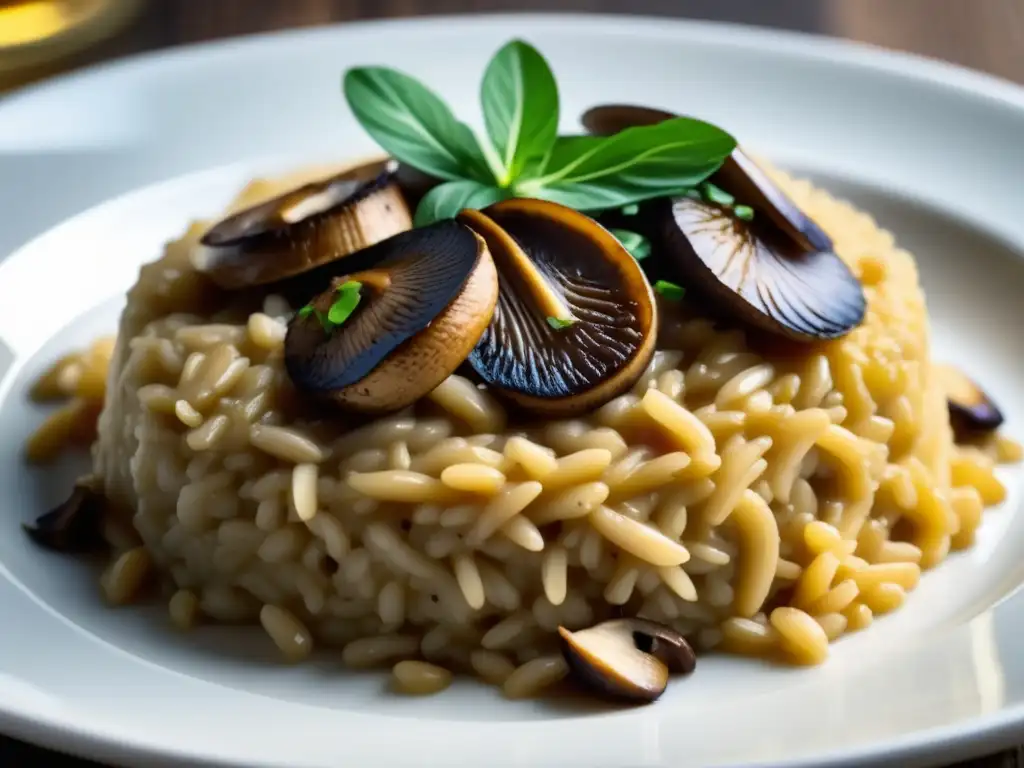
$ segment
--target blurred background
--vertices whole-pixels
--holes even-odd
[[[0,0],[0,91],[8,90],[67,70],[136,53],[245,34],[358,20],[437,14],[525,11],[628,13],[719,20],[828,34],[941,58],[1024,83],[1024,0]]]

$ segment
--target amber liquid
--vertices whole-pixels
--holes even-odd
[[[59,71],[62,63],[67,57],[85,50],[119,30],[139,9],[141,0],[0,0],[0,89],[21,84]]]
[[[0,0],[0,51],[9,47],[27,45],[44,41],[66,32],[114,0],[19,0]]]

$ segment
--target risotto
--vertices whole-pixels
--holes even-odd
[[[715,649],[800,664],[824,662],[832,642],[902,605],[925,571],[971,543],[986,508],[1004,499],[995,464],[1021,457],[1017,445],[990,432],[958,444],[947,411],[947,388],[930,358],[928,318],[914,260],[865,214],[809,184],[771,169],[769,177],[821,230],[862,288],[865,306],[860,322],[837,337],[799,344],[739,319],[728,321],[669,291],[655,292],[652,351],[627,386],[584,409],[534,410],[468,365],[460,365],[408,405],[370,410],[308,396],[287,359],[286,340],[301,320],[318,327],[286,280],[228,289],[197,256],[214,222],[197,222],[156,261],[145,265],[128,298],[116,337],[59,361],[35,389],[37,398],[68,397],[29,444],[29,458],[45,461],[68,443],[87,444],[99,413],[89,489],[103,497],[103,536],[113,551],[101,588],[113,605],[162,594],[174,626],[186,630],[204,622],[258,623],[286,661],[301,661],[317,647],[336,648],[349,667],[392,666],[394,687],[413,694],[446,689],[454,672],[475,675],[516,698],[533,694],[602,655],[584,634],[615,620],[646,620],[663,629],[663,646]],[[250,183],[226,214],[249,211],[325,174],[320,170]],[[376,243],[394,235],[388,227],[371,238]],[[618,690],[637,688],[631,677]]]

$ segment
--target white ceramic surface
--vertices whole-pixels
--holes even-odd
[[[744,144],[814,179],[874,213],[918,256],[934,322],[936,351],[976,372],[1007,412],[1010,434],[1024,436],[1024,356],[1017,326],[1024,275],[1024,224],[1018,191],[1024,172],[1024,92],[1006,84],[940,64],[808,37],[723,26],[641,19],[519,16],[394,22],[285,34],[178,51],[96,69],[0,101],[0,254],[12,253],[0,269],[0,731],[100,759],[151,765],[617,768],[650,766],[940,764],[1024,738],[1024,596],[1011,594],[1023,579],[1024,517],[1019,511],[1019,473],[1006,472],[1012,498],[988,516],[976,547],[928,573],[903,610],[836,644],[827,665],[799,671],[728,658],[705,659],[696,675],[651,707],[625,710],[504,701],[494,692],[466,682],[433,699],[397,699],[386,693],[383,676],[345,674],[330,657],[296,668],[278,666],[258,630],[205,630],[185,636],[170,631],[163,609],[104,609],[89,566],[32,549],[18,527],[61,497],[76,468],[27,473],[19,445],[44,413],[26,404],[27,385],[54,356],[111,327],[137,269],[191,218],[215,211],[255,172],[360,154],[373,148],[342,103],[338,76],[347,65],[382,62],[417,72],[475,123],[477,78],[489,54],[512,35],[527,37],[550,57],[563,91],[563,129],[574,129],[580,110],[596,102],[629,100],[701,115],[732,130]]]

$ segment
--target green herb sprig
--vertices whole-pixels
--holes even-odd
[[[720,128],[699,120],[681,117],[653,125],[630,128],[611,136],[558,136],[559,96],[554,74],[543,56],[525,41],[512,40],[496,53],[485,69],[480,97],[486,136],[476,135],[434,92],[409,75],[385,67],[358,67],[345,72],[343,92],[355,117],[376,142],[399,161],[443,181],[422,199],[414,217],[417,227],[453,216],[464,208],[480,208],[510,197],[532,197],[561,203],[582,211],[593,212],[633,205],[644,200],[681,193],[694,188],[716,171],[736,146],[735,139]]]
[[[326,333],[330,335],[348,320],[361,301],[361,293],[362,283],[358,281],[347,281],[337,288],[337,295],[326,314],[311,304],[303,306],[297,313],[300,318],[306,318],[311,315],[315,316]]]

